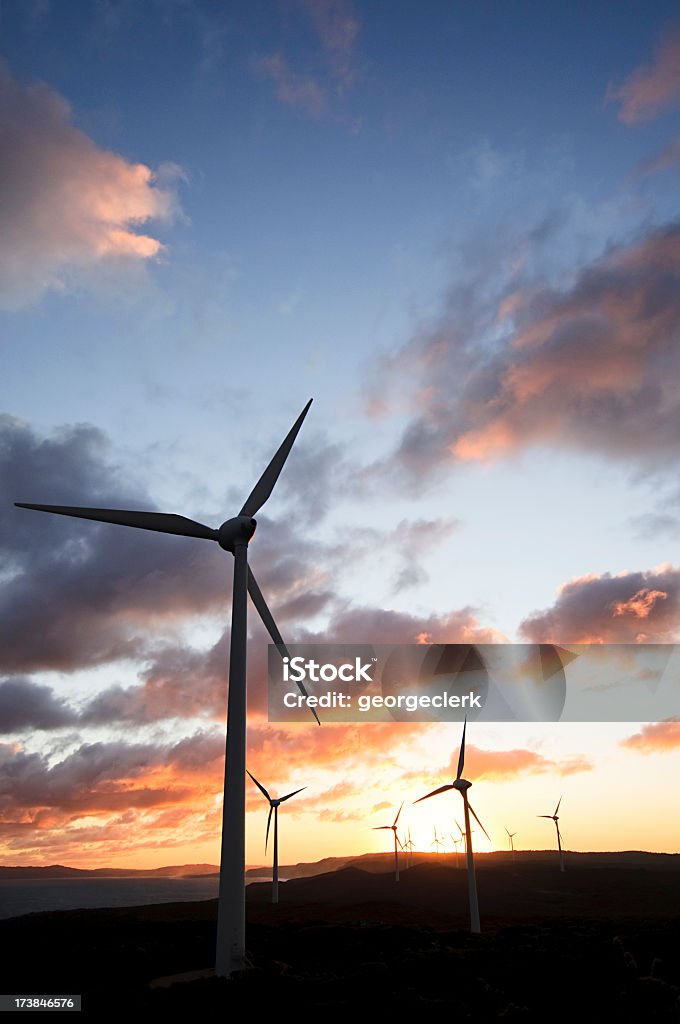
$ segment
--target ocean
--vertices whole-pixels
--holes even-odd
[[[0,920],[37,912],[150,905],[167,902],[188,902],[216,899],[218,894],[218,876],[201,876],[189,878],[157,878],[153,877],[54,879],[30,879],[22,880],[0,879]],[[272,876],[257,876],[247,881],[269,881]]]

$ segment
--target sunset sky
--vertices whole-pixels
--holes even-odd
[[[215,527],[235,513],[308,398],[315,401],[249,550],[259,583],[288,642],[439,642],[672,643],[680,639],[680,18],[673,2],[522,4],[325,0],[98,0],[0,0],[0,577],[0,864],[150,866],[219,860],[231,559],[212,543],[42,515],[12,508],[13,501],[153,509],[182,514]],[[568,849],[678,851],[679,722],[476,724],[467,733],[471,801],[493,839],[475,838],[480,850],[507,847],[506,825],[520,848],[552,847],[554,826],[543,820],[563,793],[560,823]],[[457,793],[411,807],[411,802],[454,777],[461,728],[450,724],[267,724],[266,633],[250,614],[248,767],[274,796],[308,787],[281,810],[281,862],[390,848],[376,825],[390,824],[398,807],[422,850],[461,813]],[[247,862],[262,864],[267,803],[248,783]]]

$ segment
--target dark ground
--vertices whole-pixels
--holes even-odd
[[[549,859],[518,859],[495,855],[479,860],[478,883],[483,935],[468,934],[466,871],[444,855],[404,870],[397,886],[392,873],[377,874],[351,868],[319,876],[292,880],[281,886],[281,904],[271,907],[269,885],[249,886],[247,944],[251,967],[228,982],[211,978],[165,988],[149,987],[152,979],[204,968],[214,962],[216,901],[104,910],[35,914],[0,922],[1,992],[16,994],[83,994],[83,1011],[102,1017],[134,1009],[157,1017],[175,1009],[188,1018],[245,1009],[248,1013],[301,1008],[367,1013],[453,1010],[457,1021],[584,1022],[680,1023],[680,857],[621,862],[596,855],[571,858],[564,876]]]

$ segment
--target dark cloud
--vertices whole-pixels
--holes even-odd
[[[120,741],[84,743],[62,760],[51,765],[44,754],[28,753],[19,745],[0,744],[0,815],[4,821],[13,821],[17,814],[36,814],[41,811],[63,812],[70,816],[132,808],[152,808],[187,802],[196,792],[196,775],[206,774],[213,789],[219,777],[219,762],[224,756],[224,738],[215,733],[200,732],[173,744],[131,743]]]
[[[74,724],[78,721],[78,714],[61,699],[55,696],[49,687],[36,684],[27,679],[19,677],[0,681],[0,733],[7,734],[29,730],[50,730]]]
[[[645,571],[626,572],[613,576],[609,574],[584,576],[570,581],[559,588],[555,604],[550,608],[527,617],[520,626],[521,635],[531,642],[578,643],[667,643],[676,640],[680,626],[680,570],[669,565]]]
[[[10,673],[47,669],[67,670],[105,663],[125,657],[144,657],[153,646],[153,626],[173,627],[184,617],[219,609],[227,612],[229,599],[228,574],[225,581],[225,557],[216,544],[12,508],[13,501],[36,501],[51,504],[77,504],[118,508],[153,509],[155,505],[141,485],[124,483],[120,469],[113,464],[105,436],[93,427],[82,425],[58,431],[48,438],[40,437],[27,425],[7,416],[0,418],[0,505],[5,511],[0,527],[0,548],[10,575],[0,596],[0,669]]]

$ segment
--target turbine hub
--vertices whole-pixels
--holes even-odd
[[[462,793],[466,791],[471,787],[472,783],[467,780],[461,778],[455,780],[452,786]]]
[[[256,520],[249,516],[237,516],[223,523],[218,530],[218,543],[223,549],[233,553],[235,543],[249,543],[256,529]]]

